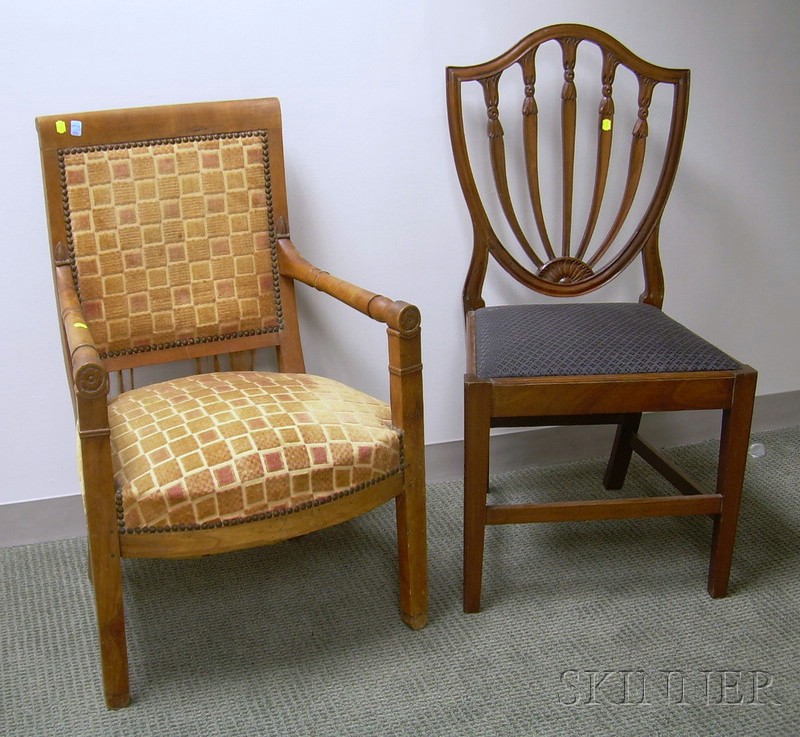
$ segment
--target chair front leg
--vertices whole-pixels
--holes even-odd
[[[396,498],[396,515],[400,589],[400,604],[402,620],[411,628],[417,630],[424,628],[428,620],[427,544],[427,530],[425,492],[424,483],[420,485],[407,475],[403,493]]]
[[[409,319],[405,333],[391,328],[387,329],[390,364],[390,398],[394,423],[403,429],[403,447],[407,464],[403,474],[403,491],[396,499],[396,521],[399,567],[401,615],[405,623],[413,629],[421,629],[427,624],[428,612],[427,531],[423,393],[419,314],[415,307],[406,311]]]
[[[95,538],[90,544],[90,565],[92,572],[100,649],[105,700],[108,708],[115,709],[127,706],[130,702],[127,648],[125,629],[121,562],[118,547]]]
[[[112,709],[124,707],[130,703],[128,665],[123,600],[122,568],[114,496],[113,476],[108,435],[94,433],[81,438],[81,456],[88,535],[89,570],[93,587],[100,648],[104,693],[107,706]]]
[[[464,482],[464,557],[463,608],[466,613],[480,612],[486,517],[486,504],[488,487],[491,413],[491,383],[465,381]]]
[[[746,367],[736,376],[733,393],[734,397],[731,408],[723,411],[717,479],[717,493],[722,495],[722,510],[714,519],[711,556],[708,579],[708,593],[715,598],[725,597],[727,591],[736,533],[749,443],[757,374],[753,369]]]

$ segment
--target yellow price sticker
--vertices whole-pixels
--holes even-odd
[[[612,123],[611,119],[607,118],[603,119],[601,124],[603,132],[604,131],[610,131],[612,127]]]
[[[73,323],[73,327],[79,328],[88,329],[88,325],[82,322],[77,322]]]
[[[67,129],[65,121],[61,120],[57,120],[55,124],[57,134],[65,134]]]

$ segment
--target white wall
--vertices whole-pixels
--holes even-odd
[[[76,494],[73,430],[56,326],[34,122],[35,115],[129,106],[277,95],[283,104],[293,238],[310,258],[372,289],[419,304],[423,312],[427,441],[434,444],[461,437],[462,331],[459,296],[470,243],[467,218],[453,170],[445,121],[444,66],[468,64],[494,57],[537,26],[571,20],[601,27],[653,62],[693,69],[689,127],[680,171],[662,232],[669,312],[760,370],[759,394],[800,390],[796,282],[800,274],[800,206],[800,150],[796,138],[800,109],[800,4],[795,0],[674,0],[658,3],[635,0],[519,0],[291,1],[143,0],[133,3],[40,0],[28,4],[17,0],[3,11],[0,90],[4,147],[0,195],[4,267],[2,301],[4,358],[0,364],[2,426],[0,503]],[[375,394],[386,395],[382,331],[335,308],[305,325],[309,370],[345,377]],[[375,335],[376,347],[365,350],[360,345],[365,334]],[[304,294],[304,312],[320,295]]]

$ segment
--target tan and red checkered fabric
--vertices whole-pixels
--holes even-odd
[[[402,436],[393,425],[387,404],[331,379],[311,375],[258,372],[223,372],[188,377],[131,390],[110,401],[109,408],[114,474],[121,528],[128,531],[143,529],[171,530],[245,521],[301,509],[355,492],[402,470]]]
[[[279,325],[279,298],[272,222],[268,151],[265,132],[63,150],[61,156],[64,202],[67,217],[67,237],[83,312],[101,355],[105,356],[223,336],[276,330]]]

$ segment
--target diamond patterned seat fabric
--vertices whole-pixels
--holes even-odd
[[[330,379],[312,375],[259,372],[225,372],[186,377],[128,391],[109,402],[109,412],[118,519],[124,532],[181,530],[234,524],[293,512],[355,493],[402,470],[402,434],[391,423],[390,407],[379,400]]]
[[[483,378],[653,373],[735,370],[741,367],[739,363],[655,307],[637,303],[572,303],[564,304],[512,305],[487,307],[475,311],[477,375]]]

